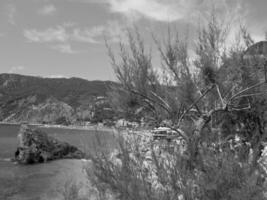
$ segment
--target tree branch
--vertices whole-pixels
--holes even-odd
[[[131,92],[138,95],[151,102],[155,104],[157,104],[162,108],[169,113],[171,113],[169,109],[162,104],[157,102],[154,100],[143,94],[142,94],[139,92],[133,89],[128,88],[130,91]]]
[[[189,109],[188,107],[180,117],[178,121],[178,128],[180,125],[181,121],[184,117],[196,104],[210,92],[215,86],[214,84],[208,88],[202,95],[203,96],[201,96],[192,103],[190,107],[189,105]]]
[[[242,90],[234,95],[228,100],[227,105],[235,98],[244,93],[245,92],[246,92],[252,89],[260,86],[264,84],[266,84],[265,80],[263,81],[258,83],[254,85],[244,89],[245,90]]]

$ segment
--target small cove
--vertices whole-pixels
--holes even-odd
[[[89,165],[86,160],[68,160],[70,159],[52,161],[44,164],[28,165],[19,165],[11,162],[11,158],[13,158],[17,143],[17,136],[19,129],[19,125],[0,124],[0,199],[11,200],[44,200],[48,199],[54,200],[61,199],[61,192],[66,182],[71,181],[78,183],[84,183],[87,181],[84,167]],[[93,153],[98,150],[99,146],[98,145],[100,141],[101,147],[105,147],[107,150],[113,148],[115,143],[113,132],[112,130],[88,130],[60,128],[38,127],[50,135],[62,141],[65,141],[80,148],[82,151]]]

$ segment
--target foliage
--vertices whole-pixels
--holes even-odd
[[[105,197],[112,193],[112,198],[117,199],[153,199],[157,200],[164,199],[208,199],[212,200],[217,199],[265,199],[263,193],[264,189],[262,177],[255,173],[251,173],[252,165],[247,161],[236,159],[238,153],[245,150],[238,148],[234,150],[222,145],[214,146],[207,146],[204,142],[198,149],[197,156],[195,150],[195,141],[191,140],[188,144],[188,148],[184,153],[177,147],[177,143],[172,145],[160,142],[145,148],[140,142],[140,137],[135,136],[129,140],[125,138],[120,138],[118,153],[115,157],[110,157],[103,153],[98,153],[97,156],[93,156],[92,159],[94,166],[93,172],[88,170],[90,179],[103,197]],[[220,148],[224,148],[222,152]]]
[[[67,125],[65,126],[72,124],[70,122],[66,117],[62,116],[62,117],[57,118],[55,122],[56,124],[65,125]]]
[[[263,148],[267,135],[265,128],[266,124],[266,81],[263,76],[264,68],[263,63],[256,55],[246,55],[246,48],[254,42],[245,29],[241,27],[239,42],[227,48],[226,43],[228,27],[223,25],[215,15],[211,15],[210,21],[199,31],[199,35],[195,50],[195,59],[190,61],[188,53],[190,48],[186,39],[180,39],[176,34],[172,35],[169,30],[167,41],[163,45],[154,37],[156,44],[161,55],[164,70],[169,74],[164,78],[160,77],[152,66],[151,54],[146,52],[144,43],[138,32],[129,33],[128,38],[129,50],[121,43],[121,62],[117,62],[110,48],[110,54],[115,73],[122,86],[120,92],[125,94],[122,99],[116,90],[112,96],[115,105],[128,113],[135,115],[140,110],[144,111],[141,116],[153,118],[159,124],[166,119],[171,120],[170,128],[176,132],[171,142],[155,141],[149,137],[144,141],[144,136],[138,134],[131,136],[123,134],[118,146],[116,156],[100,152],[91,156],[95,167],[93,175],[96,188],[103,193],[112,193],[115,199],[193,199],[223,199],[267,199],[264,195],[266,174],[263,169],[260,160]],[[135,104],[126,104],[133,101]],[[129,113],[127,109],[133,109]],[[161,80],[169,80],[165,82]]]

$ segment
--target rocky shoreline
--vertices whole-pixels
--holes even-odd
[[[78,130],[93,130],[110,131],[114,131],[114,128],[112,127],[103,126],[95,125],[89,125],[85,126],[81,125],[71,125],[65,126],[67,125],[48,124],[40,124],[30,123],[26,123],[26,124],[30,126],[33,126],[43,128],[57,128],[61,129]],[[25,123],[21,123],[5,122],[0,122],[0,125],[13,125],[20,126]]]

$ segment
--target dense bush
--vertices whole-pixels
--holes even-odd
[[[223,24],[212,14],[209,22],[199,32],[198,41],[195,46],[195,57],[193,61],[188,54],[189,47],[186,40],[169,31],[167,41],[163,45],[154,37],[155,42],[161,55],[164,65],[165,77],[159,76],[152,64],[150,53],[146,52],[144,43],[137,31],[129,32],[127,45],[121,44],[121,62],[117,62],[110,48],[110,55],[115,72],[122,87],[114,90],[111,94],[113,106],[126,116],[141,117],[159,124],[166,119],[172,122],[168,125],[177,133],[170,142],[162,140],[156,142],[149,135],[144,133],[138,134],[122,133],[118,140],[119,144],[115,152],[99,152],[95,155],[91,155],[94,165],[94,172],[87,172],[104,200],[106,194],[111,195],[115,199],[161,199],[208,200],[267,199],[264,195],[266,174],[262,167],[264,159],[260,159],[266,138],[266,82],[264,78],[264,62],[258,57],[254,55],[245,55],[247,47],[254,43],[244,28],[240,30],[238,43],[226,49],[227,32]],[[120,93],[124,94],[122,98]]]

